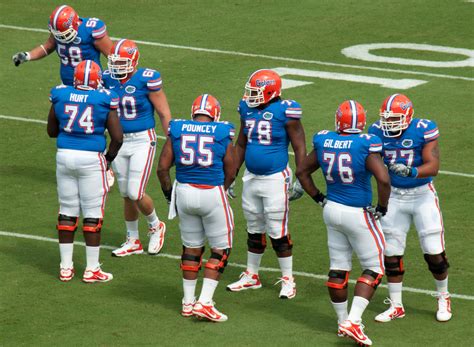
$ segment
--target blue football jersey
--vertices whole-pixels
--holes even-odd
[[[226,122],[201,122],[190,120],[181,120],[178,119],[170,121],[169,128],[169,134],[172,144],[176,168],[176,178],[178,182],[183,183],[197,184],[213,186],[220,186],[224,184],[224,172],[223,159],[226,153],[227,148],[233,139],[235,134],[235,129],[233,124]]]
[[[52,102],[59,125],[59,134],[57,140],[57,148],[99,152],[103,152],[106,147],[106,139],[104,133],[109,112],[114,109],[117,109],[119,100],[115,93],[105,89],[89,90],[79,90],[69,86],[60,85],[52,89],[50,95],[50,101]]]
[[[119,96],[120,100],[119,107],[119,114],[120,120],[124,133],[133,133],[147,130],[155,127],[154,107],[148,97],[149,93],[161,90],[162,86],[162,81],[159,72],[151,69],[139,68],[133,76],[129,80],[124,83],[112,78],[108,70],[104,71],[103,78],[105,87],[116,92]]]
[[[62,43],[56,40],[56,51],[61,61],[60,70],[61,79],[63,84],[73,86],[74,74],[75,67],[83,60],[91,60],[98,64],[102,69],[100,61],[100,52],[94,45],[95,40],[102,38],[106,35],[106,26],[104,22],[97,18],[84,18],[80,17],[81,22],[78,28],[78,33],[74,41],[68,44]]]
[[[385,165],[400,163],[413,167],[419,166],[423,164],[422,155],[422,151],[425,144],[431,141],[436,140],[439,136],[439,131],[435,122],[425,119],[421,119],[413,118],[408,128],[398,137],[392,138],[384,136],[380,126],[380,120],[374,123],[369,129],[369,133],[379,136],[383,142],[383,154]],[[403,177],[396,175],[389,170],[392,186],[399,188],[411,188],[420,186],[428,183],[432,181],[432,177],[423,178]]]
[[[288,164],[288,154],[289,138],[286,129],[286,125],[289,120],[302,118],[302,110],[300,105],[296,101],[290,100],[282,100],[278,99],[262,108],[252,108],[248,107],[245,101],[241,100],[239,104],[238,110],[241,119],[245,125],[244,133],[247,137],[247,143],[245,155],[245,163],[247,168],[251,173],[259,175],[270,175],[284,170]]]
[[[382,150],[382,142],[377,136],[366,134],[356,134],[344,135],[330,131],[324,130],[313,136],[313,143],[315,151],[327,185],[327,199],[345,205],[355,207],[365,207],[372,204],[372,194],[371,181],[372,173],[366,169],[366,157],[372,153],[380,153]]]

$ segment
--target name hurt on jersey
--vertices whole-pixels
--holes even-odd
[[[182,131],[198,132],[203,133],[215,133],[215,131],[217,127],[216,125],[208,125],[202,124],[204,125],[190,124],[183,124],[181,130]]]
[[[69,101],[78,102],[87,102],[87,99],[89,95],[79,94],[71,93],[69,99]]]
[[[326,139],[324,142],[323,146],[326,148],[343,149],[347,149],[351,148],[351,147],[353,140],[340,140]]]

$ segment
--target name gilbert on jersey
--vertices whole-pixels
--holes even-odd
[[[87,102],[87,99],[89,95],[77,94],[71,93],[70,96],[69,101],[80,102]]]
[[[181,130],[184,131],[196,132],[207,133],[214,133],[217,127],[216,125],[207,125],[187,124],[183,124]]]
[[[323,146],[326,148],[343,149],[347,149],[351,148],[351,147],[353,140],[340,140],[326,139]]]

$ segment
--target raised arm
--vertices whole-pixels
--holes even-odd
[[[13,55],[12,59],[15,66],[19,66],[19,65],[28,61],[32,61],[42,59],[50,54],[55,51],[56,46],[56,42],[52,34],[51,34],[45,42],[41,45],[37,46],[28,52],[18,52]]]

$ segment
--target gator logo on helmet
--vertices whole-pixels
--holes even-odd
[[[127,47],[126,50],[128,54],[132,55],[136,52],[137,48],[133,47]]]
[[[66,29],[70,28],[72,25],[72,24],[74,17],[74,13],[71,13],[68,19],[63,24],[63,28]]]
[[[259,87],[264,87],[270,85],[275,85],[276,83],[276,81],[274,80],[261,80],[257,79],[256,82],[256,86]]]
[[[406,102],[408,103],[400,102],[400,107],[402,110],[406,110],[412,107],[413,107],[412,102]]]

